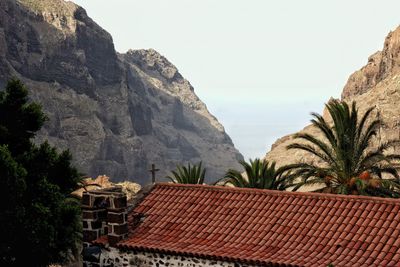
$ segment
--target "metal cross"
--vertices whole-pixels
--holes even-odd
[[[148,171],[151,172],[152,176],[152,183],[154,184],[156,180],[156,172],[160,170],[160,169],[155,168],[155,164],[152,164],[151,167],[152,168]]]

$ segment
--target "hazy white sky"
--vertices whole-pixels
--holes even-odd
[[[248,1],[224,0],[113,0],[72,0],[86,9],[88,14],[112,35],[117,51],[125,52],[129,49],[154,48],[169,59],[191,83],[199,96],[207,105],[209,109],[222,123],[238,148],[246,158],[262,157],[278,137],[300,130],[308,123],[310,111],[321,112],[325,101],[331,97],[338,97],[349,75],[364,65],[371,54],[382,48],[385,36],[400,24],[400,0],[337,0],[333,1],[311,0],[252,0]]]

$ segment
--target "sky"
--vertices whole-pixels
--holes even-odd
[[[331,97],[339,98],[342,90],[350,74],[365,65],[369,56],[382,48],[385,36],[400,24],[400,0],[337,0],[333,1],[311,0],[241,0],[112,0],[72,0],[85,8],[89,16],[112,35],[117,52],[123,53],[130,49],[155,49],[172,62],[193,86],[196,93],[224,126],[234,143],[245,158],[263,157],[277,138],[300,130],[308,124],[311,112],[321,113],[325,102]]]

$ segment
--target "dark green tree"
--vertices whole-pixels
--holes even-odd
[[[257,157],[254,161],[250,159],[249,163],[242,161],[238,162],[244,167],[245,173],[241,173],[241,172],[233,169],[229,169],[224,178],[217,183],[221,183],[224,185],[230,184],[236,187],[249,188],[267,189],[278,190],[282,190],[286,189],[289,177],[289,173],[287,175],[285,167],[277,168],[275,162],[269,163],[271,162],[261,160]]]
[[[166,177],[168,179],[174,183],[185,184],[203,184],[204,182],[205,177],[206,169],[202,167],[202,161],[198,164],[192,166],[189,162],[187,167],[185,166],[177,166],[177,170],[175,171],[171,171],[172,175]]]
[[[77,171],[71,164],[71,155],[67,150],[60,153],[46,142],[38,146],[33,143],[32,139],[46,120],[46,116],[42,111],[41,106],[28,100],[28,91],[20,81],[14,79],[8,82],[5,91],[0,92],[0,192],[1,197],[0,222],[2,226],[0,232],[2,239],[0,243],[0,266],[46,266],[52,263],[64,263],[70,255],[76,254],[80,240],[80,209],[79,202],[70,197],[70,193],[78,187],[81,177]]]
[[[15,256],[18,251],[20,241],[21,241],[24,234],[20,227],[24,223],[23,219],[25,218],[25,208],[22,202],[26,189],[25,176],[26,178],[26,171],[15,161],[6,145],[0,145],[0,201],[1,205],[0,212],[0,219],[2,240],[0,243],[0,265],[4,266],[11,265],[15,260]]]
[[[35,135],[35,134],[43,125],[46,119],[45,115],[41,110],[41,106],[36,103],[28,103],[28,91],[20,81],[14,79],[9,81],[6,87],[6,91],[0,92],[0,144],[7,144],[13,156],[18,156],[31,149],[31,140]]]
[[[350,107],[346,102],[332,100],[326,106],[333,123],[327,122],[320,114],[312,113],[313,118],[311,121],[313,125],[321,134],[322,138],[316,137],[307,133],[300,133],[294,136],[301,142],[291,144],[286,148],[302,150],[318,159],[318,162],[304,162],[293,164],[289,167],[299,179],[295,185],[294,190],[306,185],[318,185],[323,187],[325,192],[344,194],[358,194],[388,197],[400,197],[400,191],[399,176],[393,164],[396,160],[400,159],[400,155],[388,153],[399,141],[394,139],[375,146],[371,143],[383,123],[378,117],[372,116],[374,108],[369,109],[359,117],[359,113],[354,101]]]

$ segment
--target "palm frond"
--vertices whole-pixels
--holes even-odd
[[[185,184],[203,184],[205,179],[206,169],[202,167],[202,161],[198,164],[192,166],[189,162],[187,167],[185,166],[177,166],[176,171],[172,170],[171,173],[172,175],[167,176],[166,178],[170,180],[170,181],[174,183]]]
[[[264,189],[283,190],[287,188],[287,179],[285,178],[285,174],[288,170],[284,167],[276,168],[276,163],[262,160],[257,158],[254,160],[249,159],[249,162],[241,161],[239,162],[242,166],[244,170],[244,173],[233,169],[229,169],[223,178],[218,182],[224,185],[229,184],[236,187],[257,188]]]
[[[367,182],[356,178],[364,172],[370,173],[380,178],[392,176],[394,180],[383,179],[379,194],[389,196],[387,190],[393,190],[391,197],[400,193],[397,187],[399,176],[393,165],[394,161],[400,161],[400,155],[394,153],[390,154],[385,153],[400,143],[399,139],[380,144],[377,148],[372,148],[372,142],[383,122],[378,118],[371,118],[374,108],[370,108],[359,117],[358,110],[354,101],[350,106],[345,102],[333,100],[326,104],[326,108],[332,120],[330,125],[320,114],[312,113],[313,118],[311,122],[322,135],[324,139],[320,139],[312,135],[305,133],[298,134],[294,137],[306,143],[292,143],[286,148],[302,150],[323,162],[323,168],[321,164],[307,163],[300,163],[287,165],[285,170],[289,175],[287,181],[296,190],[306,185],[317,183],[325,184],[333,192],[343,194],[350,194],[354,192],[361,194],[372,194],[373,189]]]

